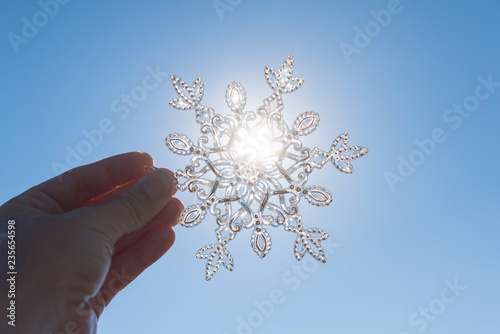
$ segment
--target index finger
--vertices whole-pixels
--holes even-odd
[[[149,154],[142,152],[130,152],[104,159],[94,163],[75,168],[36,186],[27,191],[24,195],[29,195],[33,191],[40,191],[47,195],[54,201],[66,212],[85,205],[87,201],[111,191],[120,186],[137,179],[146,174],[145,166],[153,166],[153,159]]]

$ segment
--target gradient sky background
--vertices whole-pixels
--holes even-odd
[[[214,221],[208,219],[195,230],[176,227],[177,239],[172,250],[117,296],[101,317],[98,333],[378,333],[382,334],[447,333],[500,333],[499,189],[498,162],[500,87],[493,87],[489,95],[469,117],[446,122],[447,109],[471,100],[481,77],[500,81],[500,4],[496,1],[457,1],[401,0],[399,11],[381,31],[371,31],[370,43],[347,60],[339,45],[343,42],[354,45],[355,27],[377,29],[370,12],[387,9],[389,1],[232,1],[231,10],[218,15],[212,1],[70,1],[15,53],[7,34],[21,34],[24,16],[30,21],[42,7],[35,1],[0,1],[0,61],[2,108],[0,201],[4,201],[55,175],[54,162],[67,165],[67,148],[74,149],[85,137],[82,131],[97,128],[102,119],[110,119],[114,128],[76,164],[85,164],[120,153],[137,150],[151,153],[157,165],[175,170],[184,167],[189,159],[175,156],[164,146],[164,136],[178,131],[197,138],[198,128],[191,111],[177,111],[167,104],[176,95],[167,77],[127,114],[113,112],[112,105],[142,82],[150,66],[192,82],[199,75],[205,81],[205,102],[222,114],[230,112],[224,101],[225,86],[235,79],[246,87],[249,109],[255,110],[271,92],[262,75],[265,65],[277,68],[289,53],[295,54],[295,75],[306,79],[304,86],[284,98],[286,118],[292,120],[302,111],[315,110],[322,116],[319,128],[304,140],[305,145],[327,149],[338,134],[349,131],[350,143],[370,147],[370,154],[354,162],[355,174],[345,176],[328,163],[310,182],[328,187],[334,195],[333,205],[323,209],[301,204],[305,226],[326,229],[337,247],[324,264],[307,263],[310,273],[301,277],[290,271],[298,263],[293,256],[293,236],[277,229],[271,230],[273,249],[264,260],[257,258],[249,245],[249,230],[228,245],[236,261],[233,273],[221,269],[209,284],[204,279],[204,263],[193,256],[200,247],[214,241]],[[387,172],[397,174],[401,159],[418,158],[416,140],[428,139],[437,127],[447,138],[392,190],[386,179]],[[284,300],[259,322],[257,303],[269,298],[273,290],[281,290]],[[446,279],[467,287],[450,303],[440,302]],[[179,194],[187,206],[195,201],[191,195]],[[427,318],[419,313],[429,307],[437,314]],[[241,319],[255,326],[242,329]]]

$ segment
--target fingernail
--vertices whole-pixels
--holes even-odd
[[[142,186],[147,195],[150,199],[155,201],[163,199],[172,196],[174,188],[174,178],[167,172],[160,169],[156,169],[148,175],[144,176],[145,180]]]

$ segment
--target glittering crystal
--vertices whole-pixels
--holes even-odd
[[[304,147],[299,137],[312,133],[319,125],[319,114],[310,110],[299,115],[291,127],[285,121],[281,113],[284,108],[282,95],[297,90],[304,82],[303,78],[293,77],[293,56],[289,55],[277,71],[269,66],[265,67],[265,78],[273,92],[255,112],[245,110],[247,99],[245,90],[240,83],[233,82],[228,85],[225,96],[227,105],[235,113],[224,116],[215,113],[213,109],[202,105],[204,85],[201,78],[197,78],[191,87],[177,76],[170,76],[178,96],[168,103],[178,110],[194,110],[203,134],[196,143],[183,134],[171,134],[166,139],[166,146],[177,155],[193,155],[190,164],[175,173],[178,190],[194,192],[200,202],[184,209],[179,222],[184,227],[195,227],[205,219],[207,212],[216,217],[217,227],[215,231],[218,242],[201,247],[196,254],[196,258],[206,259],[206,279],[210,280],[221,266],[231,271],[234,267],[233,257],[225,245],[243,229],[252,229],[251,245],[258,257],[265,257],[270,251],[272,242],[266,227],[282,227],[296,235],[294,247],[295,258],[300,261],[307,252],[319,262],[327,262],[321,243],[330,236],[324,231],[317,228],[303,229],[298,206],[301,198],[316,206],[328,206],[332,201],[332,194],[321,186],[307,185],[309,174],[315,169],[322,168],[329,160],[339,170],[348,174],[353,172],[352,161],[368,153],[367,148],[347,144],[349,138],[346,132],[335,139],[328,151]]]

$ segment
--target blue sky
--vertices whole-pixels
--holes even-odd
[[[498,333],[500,329],[499,209],[498,145],[500,117],[500,6],[497,1],[264,1],[148,1],[70,2],[46,8],[52,15],[40,14],[43,6],[36,1],[0,2],[2,113],[0,198],[2,202],[55,175],[57,171],[133,150],[149,151],[158,166],[176,170],[185,166],[189,160],[172,154],[163,143],[169,133],[182,132],[195,139],[198,129],[192,112],[174,110],[167,102],[176,95],[167,76],[173,73],[190,82],[200,75],[205,83],[205,102],[222,114],[230,113],[224,101],[225,86],[233,80],[243,83],[248,95],[247,108],[255,110],[270,91],[264,79],[264,66],[278,67],[288,54],[295,54],[295,75],[307,79],[302,88],[284,98],[286,118],[292,120],[303,111],[314,110],[321,114],[320,128],[304,139],[305,145],[327,149],[338,134],[349,131],[350,143],[370,147],[370,154],[354,162],[355,174],[346,176],[327,164],[310,182],[330,188],[335,200],[326,209],[301,205],[305,226],[326,229],[331,236],[327,263],[297,262],[293,255],[293,238],[279,230],[271,230],[273,248],[265,260],[256,257],[249,244],[250,233],[241,235],[229,246],[236,262],[233,273],[222,269],[209,284],[204,279],[204,263],[193,256],[200,247],[213,241],[214,221],[208,219],[195,230],[176,227],[177,239],[171,251],[115,298],[99,322],[99,333],[350,333],[403,334],[426,333]],[[89,145],[83,143],[96,128],[104,134]],[[191,195],[179,194],[186,206],[195,202]],[[125,99],[133,93],[147,92],[134,102]],[[144,85],[144,78],[154,72],[155,76]]]

